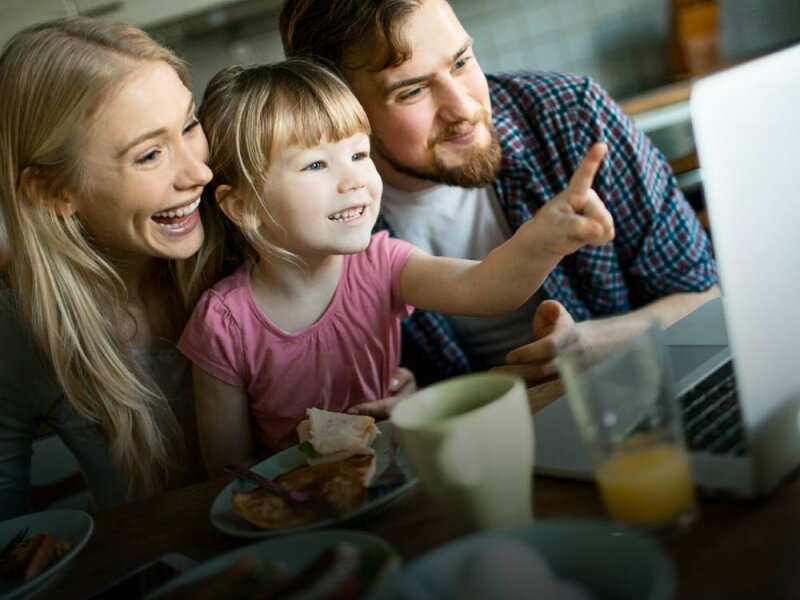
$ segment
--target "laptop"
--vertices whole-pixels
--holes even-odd
[[[762,496],[776,487],[800,462],[800,317],[795,307],[800,294],[800,52],[800,44],[699,80],[692,88],[690,110],[724,298],[711,301],[669,328],[665,333],[696,480],[701,491],[727,493],[743,497]],[[565,398],[560,398],[534,415],[537,473],[591,479],[590,462]]]

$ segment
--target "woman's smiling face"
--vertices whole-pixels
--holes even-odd
[[[208,156],[207,140],[196,118],[193,98],[174,70],[164,62],[142,62],[99,107],[78,145],[78,160],[86,180],[81,186],[83,191],[71,197],[71,207],[93,239],[112,260],[134,263],[152,258],[183,259],[193,255],[202,245],[204,234],[197,208],[203,188],[213,176],[206,163]]]

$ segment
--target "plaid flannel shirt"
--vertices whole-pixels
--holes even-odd
[[[616,232],[615,241],[599,247],[585,247],[562,260],[542,285],[545,296],[560,301],[577,321],[623,313],[673,293],[705,291],[718,280],[710,242],[676,184],[675,179],[662,154],[653,146],[601,87],[589,78],[557,73],[521,72],[487,76],[492,102],[493,120],[504,155],[494,189],[513,232],[541,206],[564,189],[590,145],[604,140],[610,149],[594,181],[594,188],[613,216]],[[412,369],[422,384],[474,370],[444,317],[436,313],[417,311],[403,323],[403,364]],[[382,218],[376,227],[392,229]]]

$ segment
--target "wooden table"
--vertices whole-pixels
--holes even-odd
[[[795,474],[774,494],[763,501],[701,500],[700,518],[689,531],[660,540],[674,561],[678,576],[678,598],[694,599],[761,600],[800,598],[800,478]],[[209,520],[210,505],[216,496],[230,481],[230,477],[223,477],[95,515],[95,531],[90,541],[45,598],[75,600],[90,595],[134,568],[169,552],[181,552],[201,562],[254,541],[233,538],[215,530]],[[382,536],[407,560],[452,539],[445,524],[419,486],[383,510],[347,525]],[[540,520],[555,517],[603,517],[604,513],[594,484],[536,476],[534,486],[535,517]],[[534,412],[561,394],[560,384],[553,382],[528,390]]]

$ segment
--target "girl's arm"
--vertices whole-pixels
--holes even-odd
[[[255,462],[248,398],[244,389],[230,385],[216,378],[193,364],[193,378],[198,436],[204,463],[210,477],[220,476],[227,464],[239,464]]]
[[[492,251],[481,262],[430,256],[419,250],[413,250],[404,267],[401,278],[402,293],[406,302],[419,308],[440,312],[473,316],[489,316],[507,313],[518,307],[534,293],[561,259],[586,244],[603,244],[614,238],[614,228],[610,213],[590,186],[606,151],[605,144],[595,144],[586,155],[573,176],[567,189],[540,208],[532,219],[523,224],[509,240]]]

